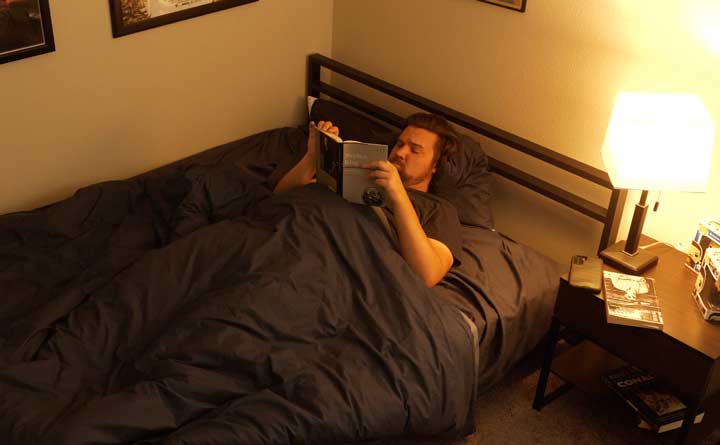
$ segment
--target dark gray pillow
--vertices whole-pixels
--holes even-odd
[[[456,151],[440,160],[437,167],[437,171],[430,185],[430,192],[447,200],[456,207],[461,224],[489,228],[495,227],[490,205],[492,177],[488,170],[488,158],[478,143],[466,135],[461,135],[461,141]],[[331,101],[317,98],[310,111],[310,121],[330,120],[340,128],[340,134],[343,139],[351,139],[369,142],[387,144],[392,147],[399,132],[378,123],[356,111]]]
[[[457,150],[447,155],[438,163],[436,172],[429,187],[429,192],[444,198],[451,202],[457,209],[462,224],[488,228],[494,228],[494,222],[490,204],[491,198],[492,175],[489,173],[487,156],[478,143],[467,135],[461,135],[459,145]]]

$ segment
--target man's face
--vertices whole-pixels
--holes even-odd
[[[406,188],[411,188],[423,191],[427,191],[431,179],[436,170],[433,160],[435,147],[438,140],[437,134],[421,128],[409,126],[403,130],[391,152],[388,160],[397,168],[401,179]]]

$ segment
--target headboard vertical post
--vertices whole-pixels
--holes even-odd
[[[308,58],[306,85],[306,94],[309,96],[319,97],[320,93],[319,87],[320,81],[321,65],[315,61],[312,57]]]
[[[610,198],[605,222],[598,250],[598,253],[606,248],[616,240],[621,219],[627,195],[627,190],[622,189],[613,189]]]

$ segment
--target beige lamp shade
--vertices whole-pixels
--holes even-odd
[[[711,117],[700,99],[691,94],[646,93],[624,92],[617,96],[602,149],[602,158],[614,188],[626,189],[700,192],[705,191],[711,164],[715,129]]]

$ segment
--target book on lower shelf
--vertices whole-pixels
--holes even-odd
[[[653,425],[641,418],[639,420],[638,427],[642,429],[650,430],[658,433],[662,433],[680,428],[682,424],[683,420],[682,419],[667,423],[659,425]],[[704,417],[704,412],[700,412],[702,413],[697,414],[694,421],[695,424],[701,423]]]
[[[620,324],[661,330],[664,324],[658,298],[655,289],[655,279],[648,277],[638,276],[609,271],[603,271],[603,292],[606,305],[606,314],[608,323]]]
[[[652,375],[632,365],[627,365],[610,371],[602,376],[603,383],[621,397],[638,415],[640,419],[638,427],[653,430],[660,433],[676,429],[680,427],[686,413],[686,407],[684,403],[660,385]],[[700,423],[704,416],[704,411],[701,407],[694,420],[694,423]]]

